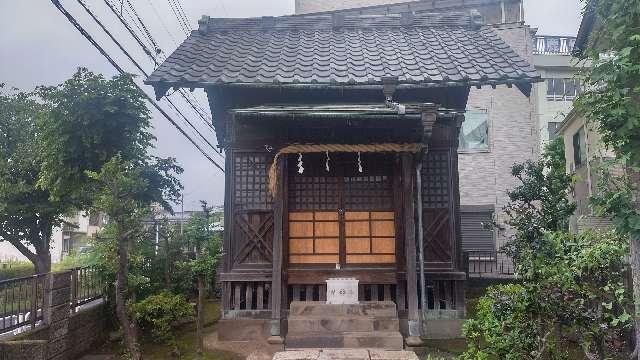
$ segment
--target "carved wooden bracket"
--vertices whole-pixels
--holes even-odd
[[[428,149],[429,143],[430,143],[434,125],[437,120],[437,106],[434,104],[424,104],[421,108],[422,111],[421,116],[421,120],[423,128],[423,132],[422,141],[425,146],[425,149]]]

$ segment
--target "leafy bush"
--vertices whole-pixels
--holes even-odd
[[[133,313],[134,317],[138,322],[142,330],[152,335],[155,342],[171,342],[175,340],[172,329],[176,322],[187,317],[193,316],[193,308],[187,301],[183,295],[170,293],[165,291],[156,295],[152,295],[132,306]]]
[[[514,284],[493,287],[479,300],[474,318],[465,322],[464,334],[470,345],[462,359],[547,359],[568,359],[566,343],[577,342],[587,358],[606,358],[623,353],[624,331],[629,327],[631,317],[627,311],[629,296],[623,283],[626,269],[625,256],[628,252],[627,240],[611,232],[599,232],[587,231],[576,236],[561,232],[548,234],[538,241],[539,251],[526,253],[520,260],[519,266],[522,276],[522,284]]]
[[[467,360],[483,359],[532,359],[548,352],[549,344],[545,344],[537,332],[538,328],[545,327],[541,323],[549,320],[539,316],[539,312],[524,286],[517,284],[508,284],[489,288],[486,295],[478,301],[475,317],[466,321],[463,328],[463,333],[469,344],[468,350],[460,357]]]

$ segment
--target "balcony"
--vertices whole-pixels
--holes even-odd
[[[537,55],[561,55],[570,56],[573,50],[576,41],[576,37],[560,36],[534,36],[534,48],[533,53]]]
[[[464,261],[466,273],[468,278],[504,279],[511,279],[515,278],[515,271],[512,259],[505,253],[501,251],[464,251]]]

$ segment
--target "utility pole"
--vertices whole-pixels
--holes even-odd
[[[184,192],[181,192],[181,206],[180,225],[180,234],[182,237],[183,233],[184,213]]]

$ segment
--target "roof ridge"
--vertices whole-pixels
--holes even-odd
[[[402,13],[379,15],[323,14],[319,15],[295,16],[290,15],[276,17],[270,16],[247,18],[212,18],[205,15],[198,21],[199,27],[197,31],[202,34],[217,31],[228,31],[239,30],[252,31],[295,30],[318,30],[323,29],[330,30],[338,28],[345,29],[391,27],[466,27],[477,28],[485,24],[479,12],[472,10],[467,12]]]

